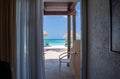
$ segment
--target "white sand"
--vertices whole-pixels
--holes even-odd
[[[45,59],[58,59],[59,55],[62,53],[63,53],[67,51],[67,47],[63,46],[54,46],[50,47],[44,47]]]
[[[47,46],[49,47],[44,47],[44,49],[67,49],[67,47],[63,46]]]

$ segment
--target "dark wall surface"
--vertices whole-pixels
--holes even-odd
[[[110,11],[109,0],[88,0],[88,71],[87,75],[88,79],[120,79],[120,53],[112,52],[110,50]]]

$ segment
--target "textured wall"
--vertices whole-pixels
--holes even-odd
[[[112,0],[112,7],[113,5],[112,10],[112,29],[113,33],[112,31],[112,38],[113,36],[112,41],[112,50],[119,51],[120,51],[120,0]],[[119,16],[119,17],[118,18],[118,16]]]
[[[109,34],[110,30],[110,17],[109,4],[109,0],[88,0],[88,79],[120,79],[120,53],[111,52],[109,49],[110,45],[110,38]]]

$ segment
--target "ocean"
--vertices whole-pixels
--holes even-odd
[[[66,39],[44,39],[44,47],[45,45],[48,46],[65,46],[66,42]]]

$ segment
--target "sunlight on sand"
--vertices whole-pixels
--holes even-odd
[[[67,51],[67,47],[63,46],[52,46],[50,47],[44,47],[45,59],[58,59],[59,55],[62,53]]]

